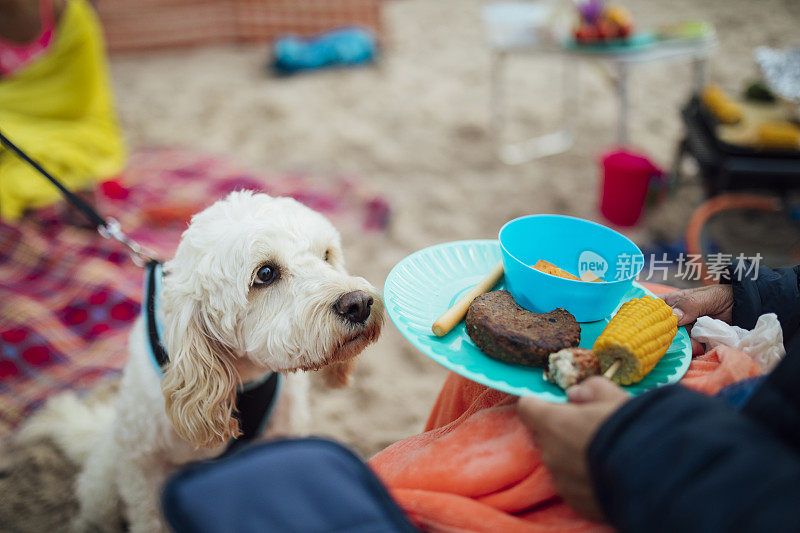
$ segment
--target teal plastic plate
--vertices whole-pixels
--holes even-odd
[[[590,44],[582,44],[571,38],[564,41],[564,47],[569,50],[587,53],[600,54],[613,54],[639,52],[649,48],[659,43],[656,35],[651,32],[639,32],[626,39],[613,39]]]
[[[472,240],[441,244],[418,251],[399,262],[391,271],[384,286],[384,300],[389,316],[399,330],[416,348],[441,365],[471,380],[514,395],[534,395],[550,401],[566,402],[565,392],[554,384],[544,381],[542,369],[507,363],[490,358],[477,348],[468,335],[463,321],[446,336],[438,338],[431,331],[431,326],[436,319],[481,279],[502,258],[497,240]],[[691,343],[685,328],[681,327],[668,351],[655,367],[641,382],[625,388],[634,395],[656,387],[677,382],[686,372],[691,361]],[[581,347],[591,348],[609,320],[581,323]],[[636,282],[620,303],[652,293]],[[496,289],[503,288],[502,280]]]

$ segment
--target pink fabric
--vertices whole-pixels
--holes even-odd
[[[41,30],[39,36],[30,42],[22,44],[13,42],[0,38],[0,74],[5,76],[13,73],[25,66],[46,50],[49,46],[53,37],[55,26],[51,0],[40,0],[40,10]]]
[[[446,532],[515,533],[611,533],[607,526],[587,521],[573,512],[559,496],[549,473],[542,462],[533,437],[516,416],[515,397],[472,382],[454,373],[450,373],[429,417],[424,432],[397,442],[380,452],[368,463],[389,489],[395,500],[414,523],[424,531]],[[749,356],[738,350],[722,346],[708,353],[694,358],[681,384],[701,392],[712,395],[728,385],[760,374],[758,368]]]

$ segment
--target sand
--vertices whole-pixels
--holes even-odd
[[[392,201],[393,222],[385,235],[364,235],[350,230],[343,233],[345,253],[350,270],[381,286],[391,267],[407,254],[431,244],[460,239],[491,238],[509,218],[531,213],[558,212],[597,220],[598,154],[615,143],[616,103],[609,81],[592,68],[581,69],[580,131],[574,147],[566,153],[512,167],[502,164],[494,156],[489,128],[489,55],[480,18],[480,2],[472,0],[404,0],[385,3],[389,43],[377,67],[316,73],[289,78],[274,78],[264,73],[268,47],[221,47],[113,56],[111,66],[120,115],[130,146],[183,145],[225,154],[254,170],[266,172],[299,169],[324,176],[339,172],[357,175]],[[420,432],[446,372],[411,347],[388,321],[381,339],[361,356],[354,386],[333,392],[316,383],[313,393],[314,432],[338,438],[366,457],[400,438]],[[721,44],[709,67],[709,78],[735,90],[756,73],[751,54],[755,45],[796,45],[800,5],[792,0],[733,0],[652,2],[631,0],[626,2],[642,27],[690,18],[704,19],[716,24]],[[647,66],[631,73],[633,112],[631,123],[632,144],[668,168],[681,130],[678,111],[690,91],[691,70],[687,64]],[[555,58],[519,58],[511,61],[509,71],[516,134],[544,132],[556,124],[559,64]],[[58,457],[33,450],[5,461],[7,476],[0,476],[0,490],[8,504],[0,507],[0,524],[17,523],[20,529],[38,530],[69,514],[69,505],[42,504],[53,512],[24,518],[11,511],[15,501],[39,498],[33,490],[13,490],[15,480],[32,473],[20,465],[55,462]],[[701,197],[699,187],[691,184],[628,234],[641,243],[682,236],[686,218]],[[64,469],[60,484],[50,479],[41,499],[49,503],[54,491],[68,492],[69,471]]]

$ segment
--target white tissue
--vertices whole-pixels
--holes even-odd
[[[782,330],[776,314],[768,313],[760,316],[754,329],[750,331],[734,326],[729,325],[722,321],[705,316],[697,319],[691,333],[692,338],[706,345],[708,351],[721,344],[741,350],[752,358],[764,373],[771,371],[783,357],[785,353],[783,342]]]

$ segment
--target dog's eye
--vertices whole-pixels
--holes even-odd
[[[331,253],[330,249],[326,249],[324,256],[324,261],[329,262],[330,262],[330,257]]]
[[[278,277],[278,269],[272,265],[266,264],[261,266],[256,273],[256,278],[253,285],[260,286],[266,286],[274,282]]]

